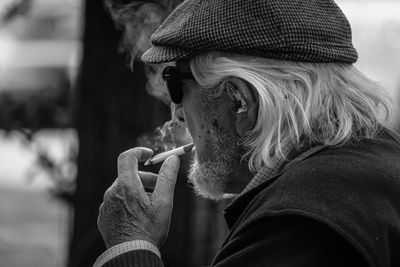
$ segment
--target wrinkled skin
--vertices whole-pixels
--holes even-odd
[[[209,96],[195,80],[186,80],[184,84],[183,99],[182,104],[175,106],[174,116],[188,128],[196,148],[195,150],[196,156],[190,172],[189,178],[199,194],[208,198],[221,199],[227,192],[231,195],[240,192],[252,177],[245,162],[240,159],[243,154],[239,141],[255,122],[256,116],[255,100],[250,96],[243,94],[247,101],[248,112],[238,114],[234,103],[227,93],[216,96]],[[98,227],[106,244],[107,248],[126,241],[137,240],[146,240],[160,248],[168,233],[173,204],[173,194],[179,166],[179,160],[176,156],[171,157],[164,162],[158,174],[139,172],[137,161],[145,161],[152,156],[152,151],[144,148],[134,148],[121,154],[118,159],[118,178],[106,192],[104,196],[104,201],[100,207],[98,221]],[[154,187],[155,183],[154,193],[148,194],[144,191],[144,186]],[[188,68],[188,64],[176,64],[181,69]],[[248,87],[239,85],[243,92],[249,92]]]
[[[152,173],[138,172],[138,161],[145,161],[152,156],[152,151],[146,148],[142,148],[136,147],[121,154],[118,159],[118,177],[112,185],[104,194],[104,200],[100,207],[97,224],[107,248],[123,242],[134,240],[145,240],[150,242],[160,248],[167,236],[173,205],[173,197],[176,180],[179,167],[179,159],[175,156],[169,157],[163,164],[158,175]],[[144,186],[151,187],[155,184],[153,193],[145,193]]]
[[[194,80],[183,80],[183,99],[182,104],[175,105],[175,115],[179,120],[184,122],[190,133],[196,146],[194,158],[192,162],[188,178],[196,193],[206,198],[211,199],[218,200],[231,197],[242,191],[253,175],[248,168],[247,161],[241,159],[245,152],[240,144],[246,134],[254,125],[257,112],[255,108],[251,113],[242,114],[238,114],[236,108],[235,103],[225,90],[220,94],[216,96],[215,92],[220,91],[216,88],[204,88]],[[190,68],[187,61],[181,61],[176,65],[180,71],[189,72]],[[255,107],[255,100],[251,99],[253,103],[248,105],[249,107]],[[243,83],[236,86],[246,87]],[[249,91],[248,88],[243,89]],[[250,99],[250,96],[245,99]]]

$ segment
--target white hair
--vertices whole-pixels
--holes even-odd
[[[352,140],[374,137],[379,127],[380,111],[386,120],[389,113],[388,99],[380,85],[368,79],[351,64],[339,63],[316,63],[285,61],[217,52],[209,52],[193,58],[190,62],[191,69],[198,83],[203,86],[209,88],[217,87],[222,91],[225,87],[226,81],[233,77],[242,79],[250,84],[258,98],[258,117],[255,126],[247,135],[243,142],[248,149],[249,163],[250,170],[257,171],[264,165],[271,166],[271,156],[283,156],[282,148],[291,141],[297,146],[312,144],[321,144],[329,146],[339,146]]]

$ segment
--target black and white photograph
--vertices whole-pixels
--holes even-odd
[[[0,267],[370,267],[400,267],[400,0],[0,0]]]

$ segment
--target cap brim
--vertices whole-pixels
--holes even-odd
[[[169,62],[190,57],[196,54],[196,51],[192,50],[168,46],[153,46],[150,48],[142,55],[141,60],[146,63],[151,64],[156,64]]]

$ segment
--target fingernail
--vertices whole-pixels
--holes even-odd
[[[173,155],[169,157],[168,156],[168,160],[167,158],[169,164],[173,164],[174,165],[179,164],[179,158],[177,156]]]

